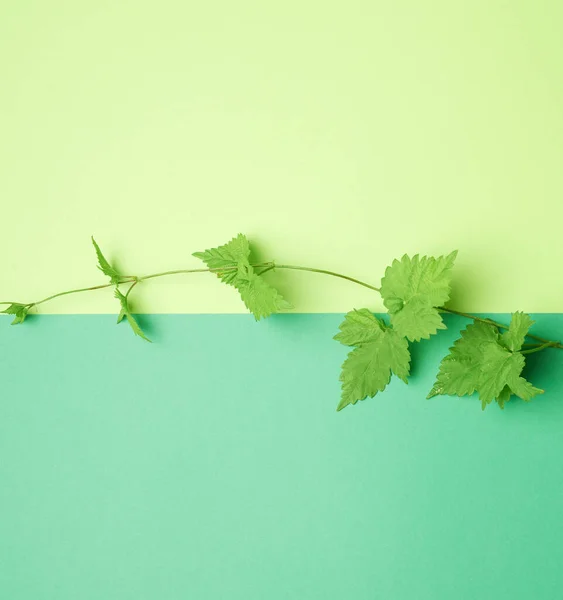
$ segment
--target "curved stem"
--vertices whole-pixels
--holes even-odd
[[[491,319],[479,317],[479,316],[441,306],[437,308],[440,312],[444,312],[460,316],[471,319],[475,321],[481,322],[486,324],[493,325],[501,329],[508,329],[508,326],[497,322]]]
[[[377,292],[380,292],[380,289],[367,283],[351,277],[342,274],[327,270],[308,267],[297,266],[293,265],[275,264],[275,268],[282,269],[287,269],[311,272],[316,273],[323,274],[343,279],[357,284]]]
[[[275,267],[276,266],[272,264],[272,265],[266,267],[258,273],[256,273],[260,276],[261,276],[267,272],[274,269]]]
[[[139,283],[139,279],[137,277],[135,280],[129,288],[127,292],[126,291],[125,299],[127,300],[131,292],[135,286]]]
[[[534,348],[526,350],[522,350],[521,353],[525,355],[534,353],[545,349],[551,347],[561,347],[561,345],[556,342],[548,342],[544,344]]]
[[[103,289],[111,287],[115,287],[113,283],[106,284],[100,285],[84,288],[75,289],[55,294],[36,302],[30,303],[32,305],[37,306],[44,303],[59,297],[72,294]],[[134,279],[125,279],[119,283],[128,283],[134,281]]]

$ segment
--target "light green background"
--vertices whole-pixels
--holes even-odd
[[[388,1],[189,2],[181,1],[0,1],[0,246],[1,300],[32,301],[56,291],[103,281],[96,271],[88,236],[95,234],[110,256],[119,258],[125,269],[139,274],[197,264],[190,252],[221,243],[242,230],[259,243],[265,255],[279,260],[340,270],[377,284],[389,260],[406,252],[441,253],[460,248],[453,303],[460,309],[499,311],[562,311],[563,294],[561,225],[563,133],[562,3],[558,0]],[[207,277],[153,282],[145,287],[141,309],[152,312],[234,312],[244,310],[236,296]],[[381,309],[379,298],[340,281],[286,273],[282,281],[298,311],[344,311],[361,304]],[[116,312],[111,292],[60,300],[44,308],[56,312]]]
[[[478,398],[426,397],[445,350],[458,336],[464,320],[447,317],[448,330],[412,347],[413,367],[408,386],[395,378],[384,394],[337,413],[339,367],[348,350],[331,339],[343,315],[277,315],[257,325],[251,315],[161,315],[142,318],[155,343],[143,343],[110,315],[56,315],[30,319],[26,327],[10,327],[7,317],[0,321],[0,599],[13,600],[557,600],[563,597],[563,518],[563,385],[560,350],[529,355],[526,376],[547,392],[529,403],[513,398],[502,412],[495,404],[482,413]],[[563,314],[539,316],[535,331],[563,339]]]

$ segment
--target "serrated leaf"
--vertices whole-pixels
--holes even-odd
[[[509,401],[512,394],[510,387],[507,384],[503,389],[499,395],[496,400],[501,409],[504,409],[505,404]]]
[[[509,382],[512,393],[518,396],[525,401],[529,401],[537,395],[544,393],[544,390],[535,387],[528,381],[522,377],[512,377]]]
[[[382,324],[369,309],[355,309],[346,314],[344,321],[339,325],[340,333],[336,334],[333,339],[347,346],[355,346],[378,339],[383,329]]]
[[[520,375],[525,363],[524,356],[519,353],[512,353],[504,348],[499,343],[493,343],[483,347],[483,354],[480,361],[480,366],[481,370],[477,388],[483,408],[497,398],[501,393],[504,387],[512,380]]]
[[[443,305],[449,299],[451,272],[458,251],[454,251],[448,255],[436,258],[416,255],[412,258],[405,254],[400,261],[396,260],[387,268],[381,284],[381,295],[390,315],[392,325],[398,333],[412,341],[428,338],[439,330],[446,328],[436,307]]]
[[[134,334],[151,343],[151,341],[144,333],[139,325],[137,321],[131,313],[130,310],[127,297],[120,292],[118,288],[115,291],[115,296],[120,302],[121,306],[121,310],[118,316],[117,321],[118,325],[125,317],[134,333]]]
[[[520,375],[525,365],[525,357],[519,352],[513,352],[501,345],[501,337],[495,326],[481,322],[475,322],[462,331],[461,336],[450,349],[450,353],[442,360],[436,381],[428,396],[430,398],[438,394],[463,396],[478,393],[483,409],[495,399],[502,409],[512,393],[527,401],[543,391],[535,387]],[[517,322],[514,326],[514,330],[521,330],[519,323],[520,317],[516,317]]]
[[[106,276],[110,277],[110,282],[113,284],[117,284],[120,280],[121,275],[119,273],[107,260],[103,254],[99,246],[92,235],[92,242],[94,246],[96,253],[98,261],[98,267]]]
[[[439,312],[432,306],[428,304],[427,300],[421,297],[413,297],[404,305],[402,309],[395,313],[390,315],[393,327],[402,335],[413,341],[419,341],[422,339],[427,339],[439,330],[447,329]]]
[[[32,305],[28,305],[17,303],[13,303],[5,309],[0,312],[5,314],[14,315],[14,318],[11,324],[15,325],[23,323],[27,317]]]
[[[502,410],[507,402],[508,402],[513,394],[518,396],[525,401],[529,401],[535,396],[543,393],[543,390],[536,388],[532,384],[522,377],[518,377],[513,383],[514,388],[508,385],[506,385],[496,399],[496,400]]]
[[[236,288],[239,292],[243,301],[248,309],[254,316],[257,321],[280,311],[293,308],[274,287],[269,284],[259,275],[255,272],[250,262],[250,256],[251,250],[249,241],[244,234],[240,234],[224,245],[201,252],[196,252],[192,255],[202,260],[223,282]]]
[[[257,321],[272,314],[285,310],[291,309],[292,305],[284,299],[278,291],[255,273],[251,272],[244,275],[239,275],[236,280],[235,284],[247,309],[252,313]]]
[[[367,308],[348,312],[340,328],[340,332],[334,338],[346,345],[355,346],[343,363],[340,378],[342,385],[342,393],[338,410],[369,397],[373,397],[379,392],[384,390],[389,383],[393,373],[406,383],[410,368],[410,356],[407,340],[374,316]]]
[[[219,269],[215,273],[223,282],[231,285],[235,284],[239,264],[249,264],[250,250],[250,245],[248,239],[243,234],[239,234],[227,243],[216,248],[208,249],[202,252],[194,252],[193,256],[202,260],[211,269]]]
[[[512,318],[508,330],[501,335],[500,341],[509,351],[519,351],[524,343],[526,335],[534,322],[528,314],[521,312],[516,312],[512,314]]]

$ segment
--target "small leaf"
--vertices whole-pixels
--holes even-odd
[[[239,264],[249,264],[250,250],[249,240],[243,234],[239,234],[227,243],[216,248],[208,249],[202,252],[194,252],[193,256],[200,259],[207,264],[210,269],[216,269],[215,274],[226,284],[234,285],[237,277],[238,268]]]
[[[339,325],[340,333],[336,334],[333,339],[347,346],[357,346],[378,339],[383,329],[382,322],[368,309],[356,309],[346,314],[344,321]]]
[[[510,387],[513,393],[519,397],[523,400],[527,402],[537,395],[544,393],[544,390],[535,387],[528,381],[524,378],[513,375],[509,381]]]
[[[507,384],[503,389],[499,395],[496,400],[499,405],[501,409],[504,409],[505,403],[509,401],[512,394],[510,387]]]
[[[519,353],[512,353],[504,348],[499,343],[491,343],[484,347],[482,356],[480,360],[480,375],[477,388],[482,404],[483,408],[497,398],[501,393],[504,387],[511,382],[514,378],[519,376],[525,364],[524,356]]]
[[[247,309],[252,313],[257,321],[272,314],[293,308],[291,304],[284,299],[278,291],[258,275],[249,271],[246,275],[239,275],[236,280],[235,284]]]
[[[402,309],[391,315],[391,321],[395,329],[411,341],[419,341],[422,339],[427,339],[439,330],[447,329],[439,312],[432,306],[428,302],[425,298],[414,296],[405,304]]]
[[[20,324],[24,322],[28,315],[29,311],[33,305],[28,304],[13,303],[5,309],[0,312],[5,314],[14,315],[14,318],[11,324],[14,325]]]
[[[342,385],[342,395],[338,410],[369,397],[373,397],[379,392],[384,390],[389,383],[393,373],[406,383],[410,367],[410,356],[407,340],[374,316],[367,308],[348,312],[340,328],[340,332],[334,338],[346,345],[355,346],[343,363],[340,378]]]
[[[113,285],[119,283],[121,276],[118,271],[114,269],[104,256],[101,250],[93,237],[92,238],[92,242],[94,246],[96,253],[98,261],[98,267],[106,276],[110,277],[110,281]]]
[[[527,333],[534,322],[528,314],[521,312],[514,312],[508,330],[501,335],[500,341],[509,351],[519,351],[524,343]]]
[[[392,325],[398,333],[412,341],[428,338],[440,329],[446,329],[437,308],[449,300],[451,272],[458,251],[454,251],[448,255],[437,258],[415,255],[412,259],[405,254],[400,261],[396,260],[387,268],[381,283],[381,295],[390,315]]]
[[[128,305],[128,301],[127,297],[122,294],[117,288],[115,291],[115,296],[120,302],[121,306],[121,310],[118,316],[117,323],[119,324],[125,317],[134,333],[134,334],[151,343],[151,341],[144,333],[136,320],[131,313]]]
[[[224,283],[233,286],[238,290],[245,305],[257,320],[275,313],[293,308],[274,287],[269,284],[259,275],[255,271],[250,262],[250,255],[251,251],[249,242],[244,234],[240,234],[224,245],[201,252],[196,252],[192,255],[204,261]]]

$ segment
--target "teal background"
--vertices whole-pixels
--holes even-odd
[[[529,357],[528,377],[548,392],[529,404],[513,399],[503,412],[493,405],[483,413],[476,399],[443,397],[425,401],[440,359],[457,334],[464,320],[448,317],[449,330],[413,347],[414,369],[409,386],[395,380],[385,394],[338,413],[338,370],[347,350],[331,340],[342,315],[282,315],[258,324],[244,315],[165,315],[141,317],[156,343],[144,344],[110,316],[33,316],[23,327],[9,327],[7,318],[0,322],[1,381],[0,420],[0,597],[7,600],[280,599],[410,599],[553,599],[563,596],[562,552],[563,450],[563,354],[551,350]],[[536,333],[563,338],[563,315],[537,315]]]

